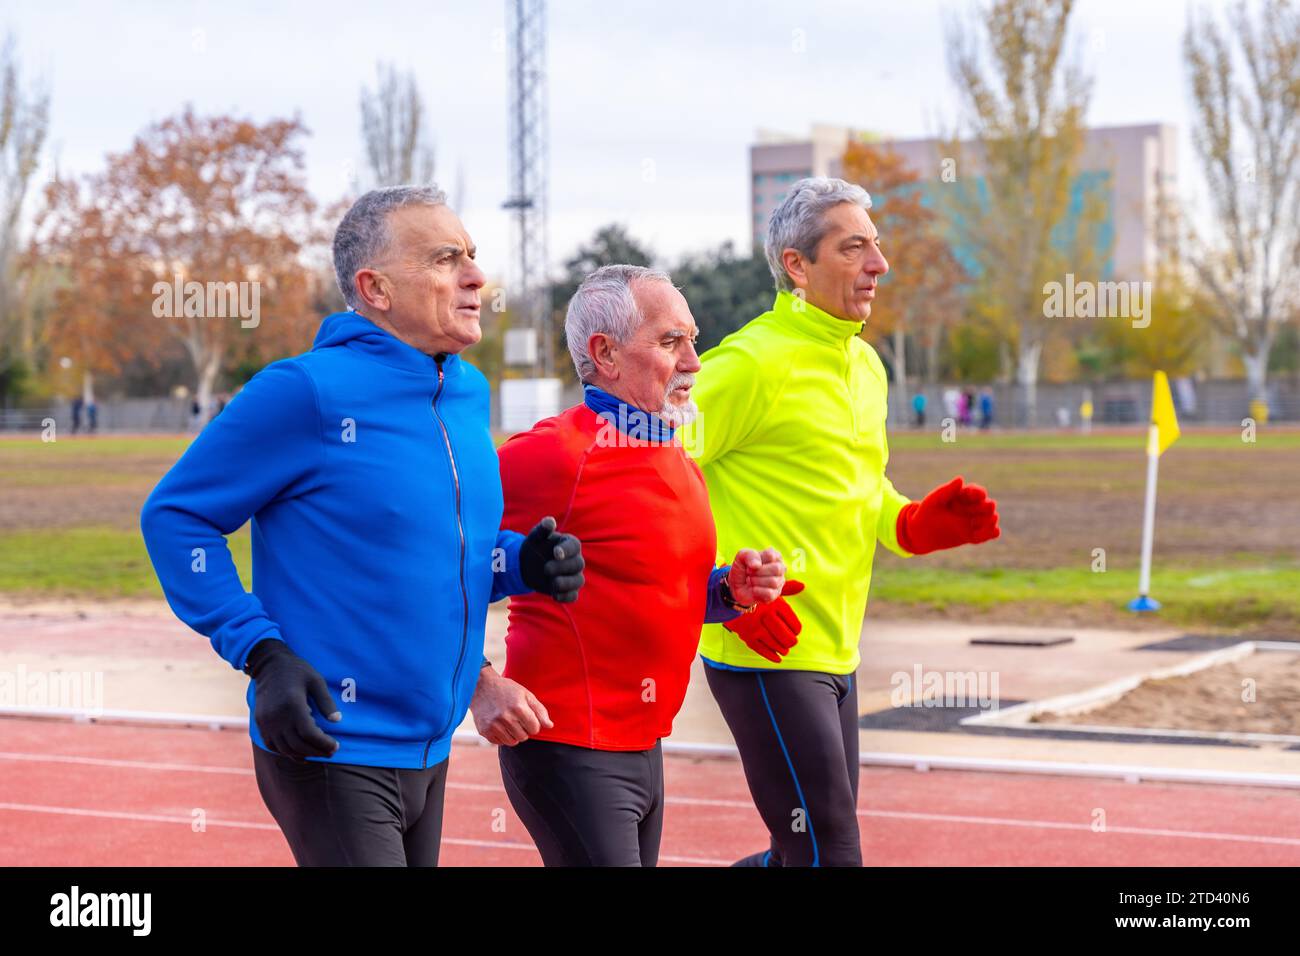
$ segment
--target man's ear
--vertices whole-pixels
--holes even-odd
[[[391,308],[391,299],[387,277],[374,269],[361,269],[356,273],[354,281],[359,295],[368,307],[377,311],[386,312]]]
[[[617,347],[611,337],[604,333],[594,333],[588,339],[588,352],[597,371],[603,377],[610,380],[617,380],[619,376],[619,369],[614,356]]]
[[[790,279],[798,286],[806,285],[807,278],[806,273],[806,261],[800,252],[793,248],[785,248],[781,255],[781,261]]]

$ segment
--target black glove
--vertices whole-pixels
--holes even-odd
[[[338,741],[324,733],[315,722],[309,706],[309,699],[314,701],[321,712],[331,721],[340,721],[342,716],[333,700],[324,679],[309,663],[293,653],[284,641],[277,639],[264,639],[254,646],[248,657],[245,669],[255,680],[254,719],[266,745],[275,752],[300,761],[309,756],[330,757],[339,749]]]
[[[522,543],[520,551],[520,569],[523,580],[533,591],[552,596],[557,602],[568,603],[575,601],[584,582],[582,571],[585,565],[579,540],[572,535],[557,533],[555,518],[547,516],[533,528]]]

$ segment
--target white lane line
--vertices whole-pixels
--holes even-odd
[[[42,763],[60,763],[93,766],[108,766],[144,770],[230,774],[241,775],[253,775],[254,771],[250,768],[243,768],[177,763],[167,763],[67,755],[55,755],[7,752],[0,752],[0,759],[4,759]]]
[[[0,752],[0,759],[122,767],[127,769],[219,773],[252,776],[254,772],[251,768],[219,767],[188,764],[157,763],[116,759]],[[858,816],[891,819],[906,819],[978,825],[1013,826],[1046,829],[1060,829],[1093,832],[1091,823],[1024,820],[1005,818],[858,809]],[[1114,826],[1108,825],[1103,832],[1217,841],[1260,843],[1269,845],[1300,846],[1300,838],[1295,838],[1168,829]],[[753,809],[750,801],[668,796],[665,803],[686,806],[710,806],[728,809]],[[505,794],[500,786],[451,782],[448,789]],[[702,859],[688,858],[674,858],[681,862],[709,862]]]
[[[0,803],[0,810],[102,818],[142,822],[181,823],[188,825],[193,824],[193,817],[186,816],[135,813],[123,811],[106,811],[81,808],[60,807],[14,803]],[[207,819],[204,826],[278,831],[278,825],[249,821],[232,821]]]
[[[0,811],[26,812],[68,816],[89,817],[137,822],[166,823],[192,825],[193,818],[185,816],[93,810],[89,809],[13,803],[0,803]],[[443,837],[442,844],[476,848],[503,849],[537,852],[532,844],[505,841],[496,841]],[[278,824],[249,821],[217,820],[209,819],[204,822],[207,827],[279,831]],[[666,855],[661,855],[661,861],[708,865],[727,866],[732,861],[719,859]]]

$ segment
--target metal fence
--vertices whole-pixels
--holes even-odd
[[[1011,383],[988,386],[993,398],[993,424],[998,427],[1025,428],[1076,427],[1081,424],[1081,407],[1087,397],[1092,400],[1094,425],[1138,424],[1150,420],[1153,383],[1149,379],[1090,386],[1083,384],[1038,384],[1032,411],[1020,386]],[[1202,382],[1173,383],[1173,394],[1180,422],[1240,426],[1243,419],[1253,414],[1245,381],[1211,380]],[[971,414],[973,423],[979,423],[979,397],[984,386],[938,384],[904,390],[891,385],[889,419],[893,426],[910,425],[916,420],[911,397],[919,390],[926,396],[926,425],[937,426],[945,417],[956,417],[945,400],[945,393],[967,391],[976,397]],[[1300,385],[1289,379],[1268,384],[1269,421],[1300,422]]]
[[[1080,406],[1090,393],[1095,425],[1135,424],[1149,420],[1152,388],[1150,379],[1093,386],[1078,384],[1039,384],[1035,409],[1031,413],[1021,389],[1012,383],[989,386],[993,396],[993,424],[1000,428],[1036,428],[1077,427],[1080,423]],[[197,429],[189,400],[168,398],[108,399],[98,403],[96,430],[102,432],[185,432]],[[1242,381],[1212,380],[1189,385],[1175,383],[1174,397],[1181,422],[1238,426],[1251,412],[1247,385]],[[59,434],[71,434],[73,422],[71,403],[60,400],[48,406],[0,408],[0,431],[40,431],[43,421],[52,418]],[[1279,379],[1268,386],[1269,417],[1271,421],[1300,422],[1300,382]],[[951,414],[945,403],[945,392],[967,390],[977,397],[971,420],[979,422],[978,399],[982,386],[936,384],[919,389],[927,396],[926,425],[937,426]],[[915,417],[911,402],[917,389],[913,385],[906,391],[894,384],[890,391],[889,423],[895,427],[913,425]],[[572,385],[562,396],[562,407],[582,401],[581,389]],[[492,425],[496,427],[501,416],[496,394],[492,402]],[[88,416],[83,408],[80,431],[88,430]]]

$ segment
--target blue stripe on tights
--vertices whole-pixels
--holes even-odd
[[[811,865],[815,867],[819,866],[819,850],[810,814],[799,782],[789,754],[780,731],[766,692],[763,674],[758,674],[758,680],[761,694],[788,767],[792,776],[801,807],[805,813],[810,838],[813,844],[813,860]]]

